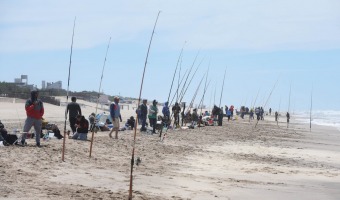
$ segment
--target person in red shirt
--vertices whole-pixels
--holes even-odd
[[[40,144],[40,137],[42,125],[42,117],[44,114],[44,109],[43,102],[39,99],[38,98],[39,92],[35,90],[31,92],[31,99],[26,100],[25,108],[27,117],[25,123],[23,130],[22,140],[21,141],[22,146],[24,146],[27,133],[29,132],[32,127],[33,126],[34,126],[36,138],[36,143],[37,147],[41,147]]]

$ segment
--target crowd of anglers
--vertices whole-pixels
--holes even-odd
[[[120,111],[121,107],[119,104],[120,99],[116,96],[110,106],[110,116],[105,125],[110,125],[111,128],[101,129],[110,131],[108,137],[113,138],[112,133],[115,132],[114,138],[118,140],[118,131],[127,129],[133,130],[137,125],[141,125],[140,131],[145,132],[149,131],[154,134],[161,129],[166,128],[166,130],[180,128],[186,126],[190,128],[200,127],[212,125],[222,126],[223,118],[227,117],[229,121],[233,119],[235,110],[233,105],[219,108],[215,105],[210,112],[206,110],[201,112],[196,108],[186,110],[186,104],[176,102],[170,109],[169,102],[165,102],[161,111],[159,110],[157,100],[153,100],[151,105],[147,105],[148,100],[143,98],[141,106],[140,104],[136,110],[138,122],[132,115],[123,126],[122,130],[121,126],[122,118]],[[72,97],[70,103],[68,103],[65,112],[65,117],[68,117],[70,128],[67,133],[69,139],[87,140],[88,133],[96,128],[97,118],[93,112],[87,120],[82,113],[80,105],[76,101],[76,97]],[[30,129],[34,127],[35,133],[42,133],[42,130],[46,125],[43,118],[44,110],[43,102],[38,98],[39,92],[35,90],[31,92],[31,98],[26,101],[25,108],[27,117],[25,121],[22,137],[15,142],[24,147],[26,144],[25,140]],[[250,108],[242,106],[237,112],[243,120],[246,114],[250,115],[248,120],[255,119],[254,114],[257,120],[264,120],[265,111],[262,107]],[[1,129],[0,141],[6,141],[8,137],[7,131],[2,124]],[[59,139],[63,138],[57,126],[49,127]],[[35,134],[37,147],[41,147],[40,139],[44,134]],[[287,123],[289,123],[290,117],[289,111],[286,113]],[[275,115],[275,121],[278,121],[279,114],[276,110]],[[270,107],[268,114],[271,115],[272,110]],[[148,118],[149,123],[146,122]]]

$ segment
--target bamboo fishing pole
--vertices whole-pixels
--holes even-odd
[[[110,37],[107,48],[105,56],[104,63],[102,68],[102,72],[100,82],[98,93],[98,96],[96,106],[95,117],[97,116],[98,102],[99,104],[100,93],[102,82],[104,71],[105,66],[107,58],[107,54],[109,49],[111,38],[112,37]],[[90,150],[89,157],[91,157],[92,153],[93,142],[94,138],[94,133],[95,131],[93,127],[92,132],[92,134],[90,146]],[[95,121],[94,123],[96,123]]]
[[[219,107],[219,109],[221,105],[221,101],[223,93],[225,78],[227,69],[227,65],[225,69],[224,76],[222,86],[221,95],[220,96]]]
[[[205,82],[204,90],[202,98],[200,102],[199,106],[201,106],[201,115],[202,113],[202,109],[205,95],[207,87],[207,80],[209,72],[211,60],[209,60],[209,66],[208,64],[207,74]],[[209,83],[210,85],[210,81],[209,79]]]
[[[133,170],[134,160],[135,148],[137,129],[138,115],[136,115],[135,127],[134,132],[133,146],[131,160],[130,180],[129,187],[129,194],[128,199],[131,200],[132,200],[132,196],[133,178]],[[145,61],[142,77],[139,96],[138,103],[138,105],[140,105],[141,97],[143,86],[144,79],[147,63],[150,50],[152,42],[153,37],[157,23],[159,16],[161,11],[159,11],[154,25],[149,44]]]
[[[277,79],[271,91],[270,92],[270,93],[263,107],[264,110],[266,106],[275,88],[277,84],[279,79]],[[255,125],[255,129],[257,125],[259,121],[259,120],[258,120]]]
[[[254,111],[255,113],[255,108],[254,108],[259,94],[260,90],[260,88],[259,88],[256,96],[254,102],[252,102],[251,107],[252,110],[253,108],[253,116],[255,114]],[[250,116],[249,118],[249,123],[250,121]]]
[[[76,18],[75,16],[74,23],[72,37],[71,47],[69,63],[68,80],[67,92],[66,105],[67,106],[68,101],[70,78],[71,67],[72,59],[73,42],[74,37],[74,33],[75,27]],[[67,117],[67,113],[65,110],[65,115],[64,132],[63,144],[62,153],[62,160],[64,163],[65,148],[66,132],[66,125]],[[67,108],[66,109],[67,111]]]
[[[188,70],[186,70],[182,78],[181,79],[180,83],[178,85],[176,92],[173,97],[170,103],[169,102],[169,106],[173,104],[172,103],[174,99],[176,96],[177,95],[176,103],[177,101],[178,103],[178,97],[179,85],[180,87],[182,83]]]
[[[280,112],[281,100],[281,96],[280,98],[278,111],[277,124],[278,127],[279,117]]]
[[[312,111],[313,97],[313,88],[312,86],[311,94],[311,98],[310,113],[310,131],[311,133],[312,123]]]
[[[199,54],[199,51],[198,51],[192,64],[189,70],[184,83],[182,87],[181,92],[179,94],[179,99],[181,99],[181,97],[186,87],[186,84],[189,77],[191,73],[192,69],[194,66],[196,61]],[[181,100],[178,101],[181,102]]]
[[[192,108],[198,92],[201,84],[203,80],[206,75],[207,74],[205,74],[200,81],[198,86],[197,87],[192,99],[187,109],[187,112]]]
[[[214,107],[215,105],[215,101],[216,103],[215,99],[216,97],[216,93],[217,83],[215,84],[214,97]]]
[[[182,64],[183,58],[181,58],[180,66],[178,78],[178,84],[176,92],[176,102],[178,102],[178,93],[179,87],[181,83],[180,79],[181,81],[181,76]],[[185,73],[185,75],[187,71],[186,69]]]
[[[209,81],[206,85],[204,89],[203,95],[200,101],[199,106],[201,109],[201,113],[202,115],[202,110],[204,99],[204,97],[208,87],[209,87],[211,80],[209,80]]]
[[[170,97],[173,85],[177,70],[178,66],[180,62],[180,58],[181,59],[184,47],[184,46],[186,42],[185,42],[182,48],[179,56],[177,62],[174,74],[173,73],[173,77],[169,93],[168,97],[167,102],[169,102]]]
[[[186,94],[187,91],[192,81],[196,74],[196,73],[204,59],[203,58],[197,67],[190,80],[188,84],[181,97],[179,101],[180,102],[182,102],[183,99],[185,94]]]

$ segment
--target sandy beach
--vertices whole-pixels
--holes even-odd
[[[285,200],[289,199],[316,200],[324,199],[333,200],[340,199],[340,132],[335,128],[323,126],[313,126],[311,133],[308,125],[297,123],[293,118],[288,129],[283,121],[277,126],[271,115],[255,127],[255,121],[248,122],[248,119],[239,119],[229,122],[225,118],[222,127],[216,126],[182,130],[169,130],[164,141],[160,142],[158,135],[150,135],[137,132],[135,158],[140,157],[142,161],[138,166],[134,165],[133,198],[157,200],[164,199],[228,199]],[[90,142],[77,141],[66,138],[65,162],[61,162],[62,141],[55,138],[42,142],[42,148],[35,147],[35,140],[29,138],[27,147],[12,146],[0,148],[0,199],[128,199],[130,164],[133,139],[133,131],[120,131],[118,140],[110,139],[107,132],[99,132],[95,134],[92,157],[89,158]],[[24,103],[19,101],[0,102],[1,120],[10,133],[15,128],[21,129],[25,118]],[[56,123],[61,131],[63,128],[65,107],[45,104],[45,118],[52,123]],[[82,105],[82,111],[86,117],[95,111],[95,104],[79,101]],[[135,112],[132,107],[122,110],[123,122]]]

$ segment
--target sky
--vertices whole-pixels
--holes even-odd
[[[0,5],[0,81],[12,82],[23,74],[28,76],[28,83],[37,85],[40,89],[42,80],[49,82],[62,81],[64,90],[67,88],[73,26],[76,17],[72,52],[69,90],[74,91],[98,91],[101,83],[101,91],[107,94],[131,97],[138,97],[147,51],[157,14],[161,11],[153,38],[147,63],[142,93],[142,98],[164,102],[168,99],[171,83],[178,59],[182,48],[181,77],[192,65],[197,54],[197,59],[194,68],[200,63],[198,71],[182,101],[191,102],[200,81],[209,68],[208,76],[209,86],[205,94],[204,105],[218,105],[221,97],[221,106],[233,104],[237,107],[241,105],[270,107],[274,110],[306,111],[310,109],[311,95],[313,93],[313,110],[340,110],[340,90],[338,80],[340,73],[340,0],[287,0],[283,1],[261,0],[214,0],[206,1],[200,0],[174,1],[153,0],[112,1],[108,0],[94,1],[85,0],[73,1],[60,0],[56,1],[32,0],[1,0]],[[196,105],[203,95],[204,80],[194,101]],[[110,36],[111,38],[105,64],[103,78],[101,76]],[[171,98],[178,86],[178,74],[177,72]],[[222,96],[221,93],[225,68],[226,74]]]

